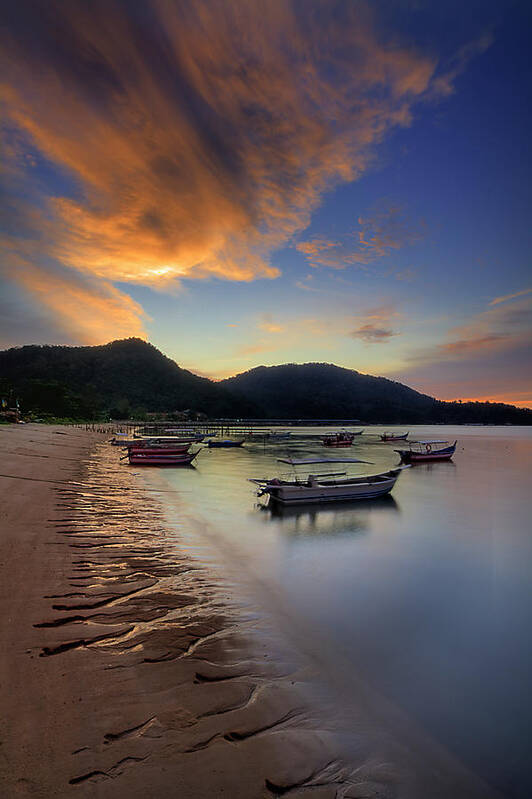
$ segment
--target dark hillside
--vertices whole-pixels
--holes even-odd
[[[307,363],[266,367],[262,366],[225,380],[221,384],[231,391],[262,407],[268,418],[304,418],[359,419],[364,422],[381,422],[386,424],[447,423],[532,424],[532,411],[505,404],[444,402],[418,392],[402,384],[382,377],[374,377],[326,363]]]
[[[0,352],[0,393],[10,392],[19,397],[23,411],[32,410],[38,413],[89,418],[110,412],[117,418],[123,418],[147,411],[172,411],[188,409],[216,416],[254,415],[258,410],[245,399],[234,399],[223,387],[181,368],[153,346],[139,339],[133,338],[93,347],[39,346],[31,345]]]
[[[213,418],[360,419],[363,423],[380,422],[385,424],[446,423],[532,424],[532,411],[494,403],[454,403],[439,401],[397,382],[324,363],[292,364],[270,367],[261,366],[216,384],[181,368],[153,346],[139,339],[132,338],[94,347],[39,346],[31,345],[0,352],[0,397],[12,404],[17,397],[23,413],[84,419],[140,417],[147,412],[171,412],[187,410],[204,413]]]

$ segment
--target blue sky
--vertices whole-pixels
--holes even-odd
[[[491,399],[532,406],[529,362],[532,301],[530,199],[531,74],[528,36],[532,13],[528,3],[484,2],[434,4],[420,2],[354,3],[308,2],[161,4],[93,3],[91,16],[77,1],[55,8],[23,3],[8,11],[5,129],[7,159],[1,335],[3,347],[35,343],[95,344],[130,335],[142,335],[191,371],[219,378],[263,364],[322,360],[399,380],[438,397]]]

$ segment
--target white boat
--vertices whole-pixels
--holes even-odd
[[[259,496],[266,494],[274,501],[289,505],[348,501],[377,498],[389,493],[392,489],[401,471],[409,466],[398,466],[381,473],[357,476],[349,475],[346,471],[313,473],[297,474],[297,467],[318,464],[334,464],[369,463],[358,459],[335,459],[310,458],[302,460],[278,459],[279,462],[292,466],[294,471],[292,479],[272,478],[274,479],[249,478],[250,482],[259,486]]]

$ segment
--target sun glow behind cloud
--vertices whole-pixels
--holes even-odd
[[[92,343],[125,333],[129,313],[131,333],[139,333],[141,310],[111,283],[117,281],[169,291],[181,280],[214,277],[237,282],[277,277],[280,271],[270,260],[271,253],[307,226],[324,193],[340,182],[357,180],[374,160],[376,147],[393,127],[410,125],[415,104],[438,93],[436,59],[382,38],[364,4],[301,5],[296,2],[168,2],[160,0],[135,4],[95,0],[90,5],[76,1],[59,4],[18,3],[10,8],[1,87],[10,161],[5,175],[12,194],[11,224],[5,238],[9,276],[56,312],[75,339]],[[50,273],[57,293],[63,268],[74,277],[65,277],[65,292],[78,279],[87,293],[101,281],[86,309],[87,331],[72,324],[72,314],[43,288]],[[358,247],[365,258],[395,245],[383,229],[362,220],[366,232]],[[55,170],[63,179],[43,181],[42,170]],[[19,272],[15,259],[21,248],[27,267]],[[108,324],[98,327],[106,301],[109,309]]]

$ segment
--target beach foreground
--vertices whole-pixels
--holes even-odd
[[[345,758],[334,733],[334,719],[308,701],[313,665],[280,643],[246,606],[223,592],[207,568],[180,548],[178,534],[165,523],[155,492],[150,493],[142,477],[120,464],[117,452],[110,452],[102,435],[75,429],[28,425],[2,428],[5,462],[0,478],[1,538],[2,656],[0,666],[2,700],[0,785],[4,796],[191,797],[227,797],[247,799],[283,795],[321,799],[336,797],[495,797],[487,787],[393,712],[369,696],[351,722],[356,745]]]

